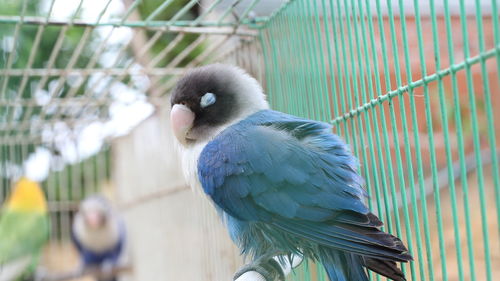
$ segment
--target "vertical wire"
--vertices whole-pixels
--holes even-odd
[[[315,35],[316,33],[317,50],[319,53],[319,58],[317,55],[315,58],[318,63],[319,61],[320,67],[317,65],[318,70],[322,74],[317,77],[321,79],[321,90],[318,94],[321,99],[320,100],[321,105],[320,109],[321,121],[327,122],[332,119],[330,105],[328,97],[329,95],[327,80],[328,80],[326,71],[325,59],[323,47],[322,34],[321,27],[320,18],[317,1],[313,1],[313,11],[315,16],[316,30]],[[323,12],[323,20],[325,20],[325,11],[321,11]]]
[[[370,114],[375,128],[378,128],[378,122],[376,111],[372,109],[369,114],[365,111],[365,126],[368,137],[370,160],[370,164],[374,181],[374,189],[378,192],[380,185],[387,186],[384,163],[382,155],[382,149],[380,134],[378,129],[374,129],[376,145],[373,144],[373,133],[371,127]],[[363,47],[366,69],[363,68],[362,57],[360,49],[360,35],[356,24],[354,31],[355,31],[358,62],[360,73],[366,72],[368,87],[370,93],[374,93],[373,86],[372,75],[370,65],[370,57],[368,44],[366,36],[363,36]],[[366,23],[363,11],[363,5],[361,0],[358,0],[358,6],[361,30],[361,34],[367,34],[366,29]],[[399,218],[399,214],[397,202],[393,202],[394,212],[396,223],[396,227],[398,236],[401,237],[401,232]],[[369,98],[366,94],[366,89],[365,80],[361,77],[361,91],[363,94],[363,103],[368,101]],[[386,144],[386,154],[389,159],[387,162],[387,170],[393,171],[392,162],[390,158],[390,147]],[[372,63],[375,69],[378,69],[377,54],[376,56],[375,48],[372,48]],[[395,187],[393,174],[389,173],[390,184],[392,193],[396,194],[394,190]],[[373,209],[372,199],[368,201],[370,209]],[[411,239],[410,239],[409,247],[410,253],[412,250]],[[371,14],[367,14],[367,21],[371,19]],[[378,157],[376,157],[374,146],[377,148]],[[402,266],[403,274],[406,267]],[[370,34],[373,43],[373,33]],[[377,197],[377,203],[381,200]],[[378,169],[377,167],[377,163],[376,159],[378,159]],[[380,171],[380,182],[378,175]],[[372,194],[368,193],[370,199]],[[369,170],[366,166],[365,170]],[[373,279],[371,275],[369,279]],[[378,274],[376,279],[379,279]]]
[[[496,175],[495,182],[494,181],[496,204],[497,216],[497,220],[498,236],[500,236],[500,184],[498,184],[498,173],[499,169],[498,164],[498,156],[492,154],[491,157],[494,157],[495,161],[492,166],[492,173]],[[500,48],[500,28],[499,17],[492,16],[493,25],[494,43],[494,48]],[[500,82],[500,51],[496,51],[496,66],[497,78]],[[491,3],[492,11],[492,15],[499,15],[498,6],[498,0],[492,0]]]
[[[7,165],[9,161],[7,149],[8,147],[6,144],[1,141],[0,142],[0,172],[2,176],[2,179],[0,189],[0,200],[2,203],[5,199],[6,195],[6,191],[7,191],[10,184],[7,173],[8,170]]]
[[[346,39],[344,26],[342,18],[342,12],[340,7],[342,7],[340,0],[336,0],[337,8],[337,14],[339,22],[339,28],[341,37],[343,40],[340,45],[341,45],[342,58],[343,64],[343,68],[345,81],[346,93],[349,94],[351,93],[351,76],[349,73],[347,59],[348,55],[346,50],[345,37]],[[355,136],[354,138],[355,132],[355,126],[356,125],[352,124],[349,126],[350,130],[350,138],[347,130],[344,137],[347,143],[351,144],[353,148],[353,151],[358,151],[358,146]],[[352,99],[347,97],[347,108],[342,111],[346,112],[352,108],[353,108]],[[347,23],[348,12],[347,14],[347,10],[345,16]],[[348,125],[345,119],[346,126]],[[350,61],[352,62],[353,57]]]
[[[308,83],[307,78],[311,76],[306,74],[310,73],[310,68],[308,62],[311,60],[308,58],[309,54],[309,48],[308,43],[306,38],[307,32],[304,24],[307,19],[304,14],[304,7],[302,4],[303,0],[299,0],[295,6],[295,13],[299,21],[298,22],[299,37],[302,38],[301,43],[301,54],[305,54],[302,57],[300,70],[301,70],[300,76],[302,77],[303,87],[303,94],[302,99],[307,102],[304,102],[304,110],[302,116],[309,118],[314,118],[314,115],[312,115],[312,108],[314,108],[315,100],[311,98],[315,90],[311,87],[311,83]]]
[[[288,41],[292,39],[290,32],[290,17],[284,14],[280,14],[275,18],[277,25],[277,30],[280,30],[281,32],[280,36],[276,42],[279,46],[280,54],[282,57],[281,62],[282,60],[281,68],[289,71],[282,71],[280,76],[283,81],[284,92],[282,94],[286,100],[284,105],[288,111],[292,114],[296,114],[296,93],[292,84],[296,81],[292,76],[292,70],[295,69],[292,65],[290,51],[290,46]],[[285,38],[289,38],[286,41]]]
[[[290,95],[293,101],[290,113],[300,116],[302,116],[304,103],[301,98],[304,94],[302,82],[303,82],[300,70],[300,57],[292,55],[296,52],[300,52],[301,44],[301,39],[300,41],[298,32],[292,32],[297,30],[298,19],[295,16],[294,10],[296,5],[296,2],[289,6],[287,10],[290,11],[286,16],[287,36],[288,40],[282,40],[282,47],[288,51],[285,56],[290,64],[286,72],[290,80],[294,84],[289,84]]]
[[[69,164],[58,173],[59,188],[58,205],[61,206],[60,202],[70,202],[69,189],[69,185],[70,183],[68,179],[69,169]],[[69,211],[64,208],[59,208],[60,216],[61,216],[60,221],[61,225],[60,226],[61,235],[60,237],[61,241],[64,239],[69,237],[70,225]]]
[[[268,100],[272,107],[272,100],[274,93],[270,90],[271,86],[271,77],[270,64],[268,63],[270,59],[268,54],[267,41],[265,32],[262,30],[259,31],[258,39],[262,47],[262,51],[264,60],[265,78],[266,83],[264,91],[265,91]]]
[[[385,173],[385,168],[379,165],[380,169],[377,169],[376,156],[374,152],[373,137],[373,132],[372,132],[370,119],[367,114],[365,117],[365,125],[368,138],[368,146],[370,157],[370,166],[372,171],[374,184],[374,190],[379,190],[380,186],[378,174],[378,171]],[[370,87],[369,92],[373,92],[373,89],[371,87],[371,74],[370,63],[368,51],[368,44],[365,37],[363,37],[363,46],[366,68],[366,75],[370,82],[368,82]],[[363,35],[366,34],[364,17],[362,8],[362,4],[361,0],[358,0],[359,14],[362,22],[361,27]],[[361,91],[363,94],[363,99],[365,102],[368,98],[366,95],[366,88],[364,79],[361,79]],[[360,69],[360,73],[364,72],[363,71],[362,60],[359,54],[358,64]],[[371,197],[371,185],[367,184],[367,191],[370,199]],[[355,29],[356,35],[357,46],[360,45],[358,36],[359,36],[357,28]],[[373,211],[373,200],[368,200],[369,208]],[[385,182],[385,176],[381,176],[382,184],[386,183]],[[369,172],[367,172],[366,178],[370,179]],[[378,138],[379,136],[378,131],[374,130]],[[374,116],[374,111],[372,111],[372,119]],[[374,124],[377,124],[375,119],[373,119]],[[365,165],[368,165],[366,161],[365,159]],[[366,166],[365,170],[369,170]],[[376,146],[380,148],[379,144]],[[380,163],[383,165],[383,162]]]
[[[413,170],[411,161],[407,161],[410,190],[411,190],[411,196],[412,208],[414,220],[417,249],[418,260],[423,262],[423,250],[421,238],[421,233],[416,191],[412,175]],[[377,0],[376,5],[377,14],[379,19],[378,23],[378,27],[381,40],[381,46],[383,62],[383,66],[385,77],[386,89],[390,89],[391,82],[388,61],[387,48],[384,40],[385,34],[381,12],[380,2]],[[395,148],[396,161],[398,168],[399,181],[402,188],[401,187],[402,196],[405,197],[405,183],[404,172],[401,154],[397,148],[400,147],[399,140],[396,134],[397,130],[397,126],[394,126],[394,119],[391,117],[391,122],[396,131],[393,133],[394,137],[393,139]],[[423,266],[419,266],[420,280],[425,281],[425,272]],[[387,134],[383,133],[385,146],[389,147],[389,142]],[[381,94],[381,85],[377,78],[376,81],[377,92]],[[382,127],[382,131],[387,133],[387,129],[384,120],[381,120]],[[385,115],[384,108],[381,104],[380,108],[382,119]],[[370,34],[375,34],[370,20],[369,22]],[[377,66],[375,65],[376,77],[380,77]],[[370,5],[367,0],[366,5],[367,5],[368,13],[370,13]],[[376,47],[374,43],[372,43],[372,51],[376,52]],[[409,218],[408,210],[404,208],[405,216]],[[411,232],[407,233],[407,239],[411,241]],[[390,151],[387,151],[386,155],[390,155]],[[404,134],[408,130],[403,130]],[[375,58],[377,55],[375,52],[374,54]],[[406,154],[408,149],[406,145]],[[404,205],[407,205],[404,200]]]
[[[297,72],[299,83],[299,92],[297,96],[299,101],[301,105],[298,112],[300,116],[304,117],[308,117],[310,105],[313,102],[307,97],[310,95],[311,91],[307,82],[307,78],[306,74],[307,70],[306,64],[307,58],[305,55],[301,55],[298,60]],[[296,23],[294,27],[297,31],[295,40],[298,44],[298,52],[302,54],[306,54],[307,52],[306,40],[304,40],[304,26],[302,23],[304,19],[302,14],[297,11],[301,8],[299,1],[294,1],[291,7],[293,9],[292,12],[293,17],[292,20]]]
[[[414,102],[413,95],[410,95],[411,108],[413,109],[412,120],[415,130],[414,137],[415,141],[418,170],[420,197],[424,229],[425,241],[427,256],[427,260],[429,275],[429,280],[434,280],[434,269],[431,262],[432,258],[432,247],[428,217],[426,194],[423,178],[423,168],[421,158],[421,154],[418,132],[418,127],[417,118],[413,118],[416,114],[416,108]],[[442,233],[442,222],[440,206],[440,199],[436,165],[435,148],[433,136],[432,121],[432,116],[430,106],[430,99],[428,90],[428,86],[424,84],[424,91],[426,122],[428,133],[430,157],[431,159],[431,169],[436,209],[436,216],[438,227],[438,233]],[[419,5],[416,1],[414,5],[416,17],[417,34],[419,38],[419,53],[421,64],[422,77],[426,77],[425,57],[423,56],[422,39],[421,41],[422,32],[420,28]],[[406,124],[406,118],[402,118],[402,122],[405,140],[405,146],[407,157],[407,162],[411,164],[411,152],[409,148],[409,143],[408,128]],[[397,48],[394,24],[392,17],[392,9],[389,5],[390,22],[391,28],[391,36],[393,44],[394,53],[397,54]],[[407,61],[407,71],[408,81],[412,81],[411,74],[411,67],[409,67],[409,52],[407,44],[407,40],[403,39],[405,53],[405,57]],[[402,86],[399,65],[399,57],[396,55],[394,56],[395,62],[394,62],[398,89]],[[406,112],[404,100],[402,100],[400,108],[403,116],[406,116]],[[446,279],[446,272],[445,263],[441,263],[444,269],[442,278]],[[406,29],[403,25],[403,35],[406,39]],[[410,182],[413,182],[413,175],[410,170]],[[403,6],[400,4],[400,10],[402,14],[404,13]],[[442,255],[444,252],[444,247],[439,247]],[[438,240],[443,241],[441,234]],[[445,243],[440,243],[441,246]]]
[[[360,119],[364,119],[365,123],[368,146],[366,147],[362,138],[362,142],[363,160],[364,166],[363,170],[366,183],[366,189],[368,197],[371,198],[371,189],[372,187],[370,171],[373,171],[373,189],[379,189],[380,185],[378,175],[375,159],[373,139],[373,133],[371,129],[369,116],[367,112],[362,112],[357,116],[358,124],[362,137],[364,133],[361,130],[363,126]],[[360,47],[360,41],[358,27],[358,23],[353,23],[355,36],[356,49],[361,89],[361,104],[367,100],[366,93],[366,88],[364,76],[365,72],[362,61],[362,57]],[[352,3],[353,15],[353,19],[359,19],[359,21],[364,21],[364,18],[362,14],[362,9],[358,0],[359,17],[355,17],[355,6],[354,2]],[[366,150],[368,147],[370,158],[370,166],[368,163],[368,159],[366,155]],[[368,200],[369,209],[373,210],[373,204],[372,200]],[[370,67],[369,61],[366,62],[366,76]],[[366,45],[364,45],[365,49],[366,51]],[[371,170],[367,167],[373,168]],[[368,60],[368,57],[364,58]]]
[[[370,88],[369,92],[373,93],[371,77],[370,63],[368,60],[368,44],[365,37],[363,40],[366,70],[364,70],[362,59],[362,55],[360,47],[360,36],[358,27],[355,23],[354,28],[357,49],[356,50],[358,59],[358,66],[360,70],[361,84],[361,93],[363,94],[362,103],[368,102],[368,98],[366,95],[366,88],[364,76],[361,74],[366,72],[370,82],[369,83]],[[393,196],[391,196],[395,223],[397,236],[402,238],[402,233],[400,219],[397,197],[396,186],[393,173],[394,169],[393,166],[393,162],[390,158],[387,162],[387,169],[389,172],[390,189]],[[370,119],[368,113],[365,113],[365,122],[368,138],[371,160],[371,164],[374,170],[374,181],[376,186],[379,186],[378,176],[375,159],[375,155],[373,147],[373,134],[371,130]],[[387,187],[384,163],[383,164],[382,155],[379,131],[376,129],[376,146],[379,150],[378,152],[380,156],[379,169],[381,173],[382,185]],[[363,22],[359,24],[362,30],[362,34],[366,34],[364,23],[364,15],[363,16],[362,2],[358,0],[359,19]],[[378,124],[374,110],[371,111],[374,123]],[[353,5],[353,18],[356,14],[355,9],[355,5]],[[401,266],[404,273],[405,273],[405,267]],[[390,156],[390,151],[385,152]]]
[[[346,0],[344,0],[344,9],[346,21],[346,25],[348,40],[348,44],[350,60],[353,89],[352,95],[354,96],[354,103],[357,107],[360,103],[361,94],[363,94],[362,100],[365,100],[365,95],[363,71],[361,64],[361,58],[359,46],[359,39],[357,29],[357,17],[356,17],[354,1],[351,2],[351,16],[349,13],[349,6]],[[367,151],[365,141],[365,136],[363,131],[362,116],[364,113],[354,115],[351,115],[352,128],[355,132],[354,125],[356,120],[358,128],[358,134],[352,133],[352,139],[355,140],[357,134],[359,137],[359,151],[355,151],[356,156],[359,160],[361,158],[365,166],[362,170],[364,175],[367,194],[370,198],[371,194],[370,189],[372,186],[370,175],[370,169],[368,169],[368,162]],[[370,125],[367,125],[368,148],[372,162],[374,165],[373,143],[371,137]],[[385,189],[386,185],[383,185],[384,191],[384,199],[386,211],[386,215],[388,215],[388,225],[391,230],[390,219],[388,208],[387,193]],[[373,187],[378,193],[380,189],[377,172],[374,172],[374,183]],[[370,199],[368,202],[370,209],[374,206]],[[354,53],[354,45],[356,44],[357,57]],[[360,83],[362,86],[361,93],[358,87]],[[353,31],[356,40],[354,44],[353,36]],[[354,62],[358,60],[358,65]],[[365,120],[369,117],[366,115]],[[351,24],[351,17],[352,19],[352,27]],[[358,76],[360,81],[358,83]]]
[[[345,99],[348,92],[345,88],[344,81],[347,83],[347,73],[342,72],[340,63],[341,64],[342,60],[340,56],[339,49],[339,45],[340,43],[337,36],[333,36],[334,42],[334,50],[336,61],[336,72],[338,76],[339,85],[340,101],[340,111],[343,113],[347,111]],[[342,20],[340,13],[338,5],[338,0],[337,1],[337,6],[338,7],[334,8],[334,0],[330,0],[330,12],[332,19],[332,31],[334,34],[340,30],[340,33],[343,39],[343,32],[341,29],[340,24]],[[350,142],[347,122],[342,122],[344,126],[343,136],[347,144]],[[336,17],[335,15],[335,8],[338,12]],[[338,19],[339,27],[337,27],[337,21]],[[340,130],[337,134],[341,135]]]
[[[487,220],[486,203],[485,199],[483,171],[481,155],[481,147],[479,133],[477,115],[476,102],[474,86],[474,82],[472,77],[471,64],[467,63],[465,67],[470,110],[471,112],[471,117],[473,140],[473,144],[476,164],[478,185],[480,201],[480,208],[483,239],[483,243],[486,275],[488,281],[492,281],[490,251],[488,229]],[[464,58],[466,63],[470,56],[469,38],[464,0],[460,0],[460,15],[461,29],[463,38],[464,50]]]
[[[370,4],[369,0],[365,0],[366,7],[370,39],[371,52],[375,74],[376,87],[376,93],[382,93],[380,82],[378,77],[380,77],[379,70],[377,52],[375,41],[375,34],[372,21],[373,19],[373,15],[370,9]],[[380,142],[379,126],[375,108],[371,110],[374,127],[376,144],[378,157],[379,171],[375,171],[377,165],[373,165],[372,169],[374,169],[373,174],[381,173],[380,174],[381,185],[387,185],[382,149]],[[389,166],[392,162],[387,133],[383,133],[386,161]],[[380,195],[380,191],[378,187],[375,190],[377,208],[379,216],[383,218],[384,210],[381,205],[382,201]],[[379,108],[380,112],[382,131],[383,132],[387,132],[387,128],[384,119],[385,114],[382,104]],[[378,13],[376,18],[379,22],[384,20]],[[383,33],[380,33],[381,42],[383,42]],[[380,281],[380,276],[376,274],[376,279]],[[370,87],[372,87],[371,76],[370,74]],[[374,154],[373,147],[371,147],[371,153]],[[392,174],[390,171],[389,175],[390,179]],[[367,53],[367,49],[366,47],[365,53]]]
[[[56,206],[57,200],[56,177],[57,171],[53,171],[48,174],[48,178],[44,181],[47,200],[52,206]],[[59,218],[60,212],[57,208],[50,210],[49,208],[50,223],[51,227],[50,236],[50,240],[55,241],[60,241],[60,223]]]
[[[317,69],[317,65],[316,53],[314,50],[314,41],[312,24],[309,18],[311,14],[310,9],[310,5],[308,1],[301,0],[300,2],[302,11],[305,15],[306,20],[304,22],[304,30],[305,40],[307,44],[306,48],[308,57],[306,67],[306,77],[310,77],[308,83],[310,87],[310,91],[308,94],[312,101],[312,106],[309,110],[310,118],[317,120],[321,119],[320,118],[319,111],[316,109],[320,108],[319,92],[317,80],[318,76]],[[311,77],[314,79],[310,79]]]
[[[381,121],[382,129],[384,140],[384,144],[386,148],[385,154],[387,165],[391,168],[393,162],[391,154],[389,139],[388,130],[386,123],[387,118],[384,107],[381,103],[379,108],[380,112],[379,112]],[[397,124],[391,118],[391,124],[393,132],[393,136],[396,141],[394,146],[395,150],[396,157],[399,157],[400,152],[399,149]],[[388,57],[387,53],[384,53],[384,49],[382,56],[384,60],[384,66],[388,67],[383,69],[385,74],[386,80],[386,91],[390,91],[390,71],[387,64],[386,64]],[[388,198],[387,197],[387,184],[385,172],[382,172],[381,177],[384,183],[382,187],[384,191],[384,201],[387,202]],[[392,232],[391,218],[389,214],[390,212],[390,208],[388,208],[386,203],[386,210],[385,210],[388,222],[388,231]],[[394,189],[394,177],[392,169],[388,169],[389,182],[391,185],[391,189]],[[379,23],[379,28],[384,19],[379,11],[377,9],[377,20]],[[383,30],[380,34],[380,38],[383,48],[385,48],[384,39],[385,35],[384,35]],[[389,102],[390,112],[393,113],[392,102]],[[379,158],[382,158],[382,152],[378,148]],[[378,56],[375,52],[373,56]],[[381,5],[378,2],[377,5]]]
[[[283,44],[287,45],[288,51],[288,56],[292,64],[291,64],[288,72],[291,73],[291,80],[294,81],[295,85],[291,85],[290,89],[294,94],[293,113],[302,117],[305,105],[303,99],[304,94],[303,90],[303,78],[300,66],[301,60],[300,56],[296,56],[296,52],[300,50],[301,42],[300,38],[297,32],[293,32],[298,29],[297,28],[298,23],[296,19],[294,11],[296,5],[294,2],[288,9],[288,11],[291,11],[287,16],[290,39],[290,42],[283,40]]]
[[[102,192],[102,184],[99,178],[99,174],[98,172],[99,168],[97,158],[98,160],[98,154],[94,154],[94,155],[90,157],[90,162],[91,160],[93,171],[92,169],[93,176],[93,180],[95,188],[95,192]]]
[[[272,109],[275,103],[274,99],[276,95],[276,91],[273,89],[275,85],[274,84],[274,76],[275,70],[273,69],[274,63],[269,63],[275,59],[273,55],[270,50],[269,33],[271,31],[267,30],[265,33],[263,30],[259,30],[259,35],[262,47],[263,54],[265,63],[264,62],[266,81],[266,87],[265,91],[266,91],[269,103]]]
[[[354,26],[356,25],[355,20],[356,17],[354,13],[354,3],[352,9],[353,14],[351,16],[349,13],[349,5],[346,0],[344,0],[344,10],[346,21],[346,26],[351,70],[351,78],[353,91],[351,92],[351,96],[354,96],[348,101],[354,100],[354,105],[358,107],[360,103],[359,99],[360,95],[358,87],[358,75],[361,75],[356,66],[354,53],[353,30],[351,26],[351,17],[352,19],[352,23]],[[357,140],[357,132],[359,132],[359,147],[357,146],[357,142],[353,141],[354,147],[354,153],[359,160],[359,152],[362,151],[364,156],[365,150],[365,143],[364,136],[362,130],[363,126],[362,126],[360,117],[352,115],[351,123],[352,135],[353,140],[356,140]],[[358,121],[358,131],[355,127],[356,124],[354,118]],[[353,105],[349,105],[349,109],[354,109]],[[348,86],[348,90],[350,93],[350,89]]]
[[[444,138],[446,158],[447,168],[448,182],[451,200],[454,235],[457,259],[457,264],[459,280],[464,280],[463,269],[462,254],[460,234],[458,215],[456,192],[452,156],[450,145],[448,118],[446,108],[446,102],[444,92],[444,87],[442,78],[441,76],[438,80],[439,99],[442,125]],[[441,70],[441,63],[439,47],[439,40],[434,0],[429,0],[432,25],[432,30],[435,62],[436,64],[436,71]],[[440,237],[440,247],[444,249],[444,244],[441,224],[438,224],[438,229]],[[441,256],[441,263],[445,265],[446,257],[444,252]],[[443,267],[443,276],[447,271],[445,267]]]
[[[465,157],[465,153],[461,115],[461,109],[458,85],[456,72],[452,70],[451,74],[453,98],[457,138],[457,145],[460,167],[460,180],[463,194],[466,236],[468,246],[469,266],[471,281],[476,281],[474,252],[473,245],[473,239],[471,225],[469,196],[468,187],[467,170]],[[445,24],[446,26],[446,36],[448,51],[448,58],[450,65],[454,65],[454,55],[455,53],[453,45],[454,44],[452,32],[451,19],[448,0],[443,0]]]
[[[322,0],[322,10],[324,14],[323,20],[325,37],[326,43],[327,57],[329,69],[330,76],[331,94],[331,99],[333,103],[333,113],[334,117],[339,116],[339,111],[337,105],[338,96],[336,82],[334,74],[333,63],[334,65],[332,50],[329,26],[329,17],[333,22],[333,16],[330,12],[329,14],[326,5],[326,0]],[[336,123],[336,132],[339,133],[341,132],[340,124]]]
[[[490,84],[488,74],[485,58],[481,58],[480,63],[481,73],[483,85],[484,103],[486,109],[487,129],[487,137],[489,142],[489,146],[491,162],[491,166],[494,189],[500,189],[500,179],[496,143],[495,128],[492,105]],[[475,0],[475,10],[479,47],[479,53],[481,54],[485,52],[485,46],[484,29],[482,17],[481,1]],[[482,224],[487,226],[488,222],[486,216],[486,202],[484,190],[480,188],[481,204],[482,217],[483,219]],[[492,279],[491,261],[486,261],[488,281]],[[497,216],[497,227],[500,227],[500,217]],[[498,14],[493,13],[491,18],[496,18],[498,21]],[[500,212],[500,206],[496,205],[497,213]],[[488,231],[488,228],[483,227],[483,231]],[[488,237],[484,236],[485,242],[487,242]],[[484,257],[489,259],[489,254]],[[497,59],[498,57],[500,52],[497,52]],[[482,165],[479,161],[477,165]],[[496,74],[500,77],[500,73]],[[498,26],[494,27],[498,29]],[[488,247],[485,243],[485,247]]]
[[[279,70],[280,65],[278,62],[280,61],[279,56],[278,48],[277,44],[279,40],[274,40],[277,39],[275,34],[272,34],[269,41],[273,56],[274,60],[275,60],[273,72],[274,79],[275,93],[275,105],[277,109],[282,110],[286,110],[283,103],[283,96],[285,95],[282,88],[281,77],[282,79],[280,68]],[[270,27],[274,30],[279,28],[276,28],[280,21],[274,20]]]
[[[313,102],[308,98],[311,93],[310,85],[307,82],[307,69],[306,65],[307,61],[307,57],[305,55],[301,55],[299,60],[299,64],[297,68],[299,71],[298,75],[301,87],[299,88],[301,89],[300,100],[302,105],[300,111],[300,116],[309,117],[309,112],[310,104]],[[301,12],[302,10],[299,0],[292,3],[293,7],[293,15],[295,15],[295,21],[296,23],[295,28],[298,30],[296,39],[299,43],[299,53],[305,54],[307,49],[307,45],[304,39],[304,33],[305,35],[303,20],[304,22],[304,14]]]

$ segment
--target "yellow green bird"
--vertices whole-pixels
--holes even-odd
[[[49,237],[49,219],[47,209],[47,203],[43,191],[38,183],[26,178],[21,178],[15,185],[9,197],[4,204],[0,212],[0,281],[7,281],[16,280],[32,274],[35,269],[39,259],[43,245],[45,244]]]

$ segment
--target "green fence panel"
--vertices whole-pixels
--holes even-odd
[[[498,152],[499,114],[493,109],[500,104],[500,42],[498,5],[497,1],[451,1],[445,0],[413,1],[325,0],[317,1],[295,0],[287,3],[260,28],[260,38],[265,60],[267,91],[273,108],[301,116],[329,122],[333,125],[333,130],[348,142],[361,163],[360,170],[366,179],[370,207],[385,221],[385,230],[403,238],[416,261],[402,267],[409,280],[497,280],[500,276],[496,265],[500,264],[500,216]],[[302,265],[290,280],[327,280],[321,266]],[[371,279],[382,279],[372,274]]]

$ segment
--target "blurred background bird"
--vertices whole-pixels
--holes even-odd
[[[0,218],[0,281],[4,281],[17,280],[31,276],[34,272],[39,260],[41,254],[42,248],[49,238],[49,219],[47,211],[47,204],[43,191],[38,183],[27,178],[22,177],[15,185],[9,197],[2,207]]]
[[[82,264],[82,270],[91,269],[98,269],[105,278],[100,280],[112,281],[116,280],[113,271],[119,264],[123,251],[125,240],[126,232],[124,223],[122,219],[112,207],[110,202],[104,197],[98,195],[94,195],[88,197],[81,202],[78,213],[75,216],[72,228],[72,240],[79,253]]]

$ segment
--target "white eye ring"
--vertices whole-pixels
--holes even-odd
[[[200,101],[200,106],[203,108],[207,107],[215,103],[216,101],[216,96],[212,93],[207,93],[203,95]]]

